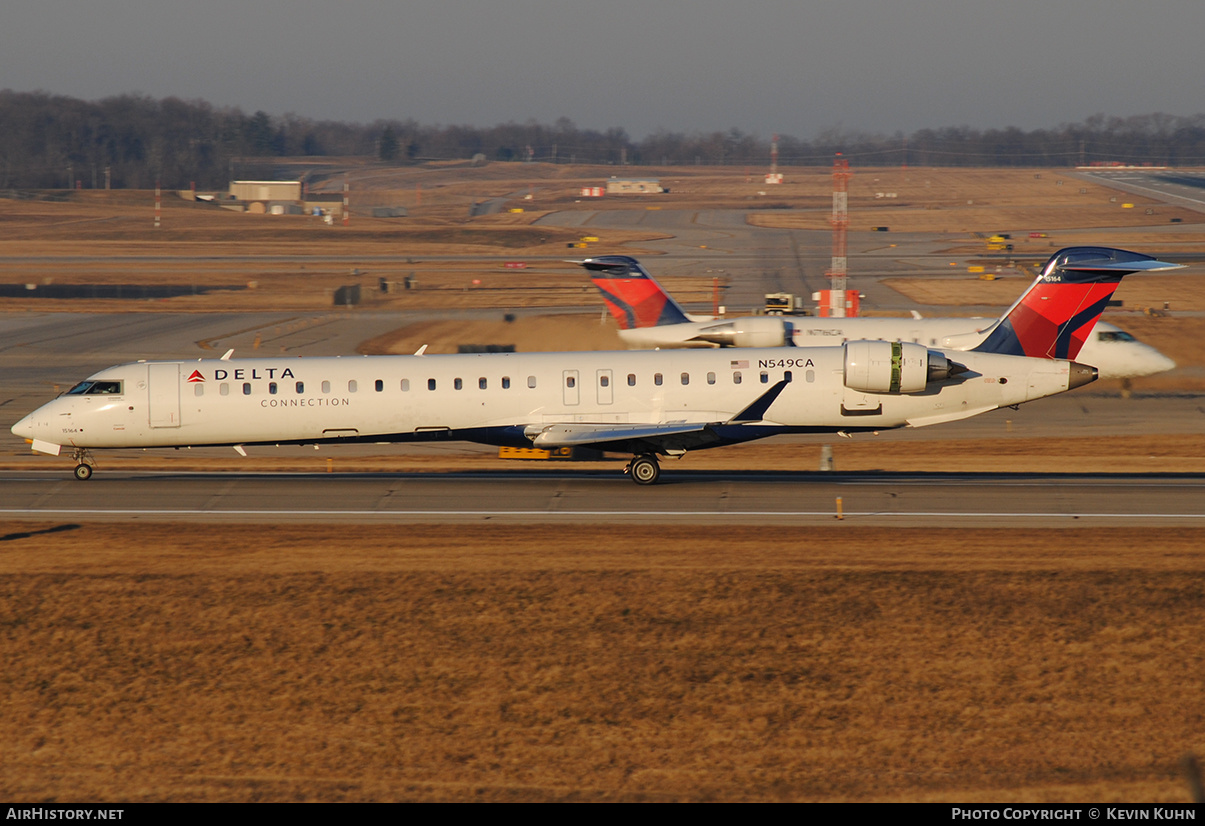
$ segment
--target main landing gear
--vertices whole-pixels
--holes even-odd
[[[630,474],[635,483],[641,485],[652,485],[658,481],[660,474],[659,464],[655,454],[643,454],[634,457],[625,468],[624,472]]]
[[[77,480],[86,481],[92,477],[94,469],[91,463],[91,458],[86,449],[76,448],[73,452],[72,457],[77,463],[74,471],[74,475]]]

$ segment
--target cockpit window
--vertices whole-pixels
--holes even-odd
[[[85,381],[76,385],[68,391],[66,395],[121,395],[123,391],[123,383],[120,381]]]
[[[1136,341],[1133,335],[1121,330],[1115,331],[1098,331],[1098,340],[1105,342],[1129,342]]]

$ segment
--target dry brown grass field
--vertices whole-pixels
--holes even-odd
[[[891,231],[961,234],[1011,233],[1018,255],[1038,254],[1074,244],[1116,243],[1112,228],[1168,227],[1174,217],[1197,229],[1169,238],[1165,232],[1155,236],[1171,252],[1183,245],[1198,249],[1205,240],[1202,214],[1120,192],[1052,170],[967,170],[916,168],[857,170],[849,182],[850,230],[867,231],[876,226],[888,226]],[[755,216],[757,225],[809,229],[829,229],[827,206],[815,211],[766,211]],[[1125,236],[1136,244],[1150,242],[1128,231]],[[1029,239],[1029,232],[1047,232],[1049,238]]]
[[[1177,763],[1186,752],[1202,753],[1202,529],[885,529],[835,524],[828,528],[461,524],[405,526],[92,523],[0,523],[0,654],[5,662],[0,797],[14,801],[813,801],[1188,801]],[[583,201],[577,189],[630,169],[510,165],[391,168],[359,163],[350,170],[354,206],[405,205],[407,219],[354,218],[346,229],[302,217],[241,215],[164,196],[163,227],[155,231],[150,193],[52,193],[33,200],[0,199],[0,257],[27,257],[4,265],[6,283],[255,284],[254,288],[158,301],[0,301],[4,311],[249,311],[328,308],[336,286],[417,277],[420,290],[372,297],[368,308],[525,307],[583,302],[581,275],[547,263],[504,272],[501,261],[564,254],[577,233],[530,225],[547,210],[760,207],[755,223],[826,230],[831,199],[829,170],[785,170],[787,183],[769,188],[741,169],[648,169],[672,191],[661,196]],[[849,187],[852,229],[950,233],[950,255],[975,255],[985,233],[1014,232],[1019,254],[1037,258],[1066,243],[1118,243],[1110,227],[1127,227],[1125,245],[1160,254],[1205,252],[1203,218],[1040,170],[856,170]],[[1042,440],[1011,430],[996,439],[943,441],[942,470],[978,470],[984,462],[1021,472],[1202,472],[1205,434]],[[1191,368],[1205,367],[1203,320],[1175,312],[1205,309],[1199,287],[1152,277],[1123,283],[1115,321]],[[513,337],[520,349],[615,345],[611,327],[585,315],[560,327],[543,317],[453,329],[428,321],[361,345],[362,352],[404,352]],[[504,466],[492,454],[277,460],[254,454],[240,469],[440,471]],[[861,439],[834,445],[838,470],[934,470],[931,444]],[[910,279],[896,287],[921,303],[1009,304],[1024,286],[1020,276],[991,283],[964,278]],[[690,468],[815,470],[820,446],[785,452],[769,443],[690,455]],[[104,467],[229,468],[229,461],[166,455],[102,460]],[[496,255],[482,262],[379,263],[372,256]],[[611,233],[591,249],[639,253],[648,235]],[[473,202],[500,197],[525,212],[468,218]],[[1197,379],[1150,377],[1143,388],[1184,393]],[[1174,287],[1170,316],[1129,311],[1162,307]],[[681,287],[705,295],[704,280]]]
[[[1202,530],[926,530],[739,528],[635,528],[619,525],[354,527],[0,524],[0,650],[5,660],[0,794],[10,801],[137,800],[723,801],[840,800],[1187,802],[1176,764],[1185,752],[1202,752]]]

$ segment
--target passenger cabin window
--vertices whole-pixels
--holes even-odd
[[[812,384],[815,380],[815,371],[812,369],[807,369],[805,372],[805,381]]]
[[[242,389],[243,395],[249,396],[252,392],[251,384],[248,382],[243,382]]]
[[[358,384],[356,380],[348,380],[348,392],[352,393],[357,392]]]
[[[634,387],[636,384],[636,378],[635,374],[628,374],[627,379],[628,386]]]
[[[203,396],[204,390],[204,385],[199,383],[194,385],[194,394],[197,398]]]
[[[276,395],[278,391],[278,386],[276,382],[270,382],[268,386],[269,394]]]
[[[304,394],[304,382],[298,381],[295,386],[296,394]]]
[[[324,394],[329,394],[331,391],[331,385],[328,380],[324,380],[321,384],[321,389]]]
[[[480,377],[478,383],[479,389],[483,390],[487,389],[487,379],[484,377]]]
[[[221,396],[225,396],[229,395],[229,384],[224,382],[219,385],[219,391]]]
[[[663,375],[657,372],[654,376],[654,384],[657,386],[661,386],[663,383]]]
[[[707,372],[707,383],[710,385],[714,385],[716,382],[716,374],[713,372]]]
[[[504,376],[501,381],[502,387],[504,389],[509,389],[510,387],[511,381],[510,377]]]
[[[760,379],[761,383],[766,384],[769,382],[769,373],[763,370],[760,374]]]
[[[455,390],[463,390],[463,380],[460,378],[455,378],[453,384]]]
[[[376,392],[383,392],[384,388],[384,381],[379,379],[375,381],[375,388]]]
[[[428,378],[428,384],[427,382],[429,391],[433,391],[436,390],[436,379],[432,378]]]
[[[527,379],[527,386],[531,389],[535,389],[537,385],[535,376],[529,376]]]
[[[410,383],[408,379],[402,379],[400,383],[400,387],[402,392],[408,392],[410,388]]]
[[[684,371],[681,375],[681,385],[685,386],[689,385],[689,374]]]
[[[738,371],[733,371],[733,384],[738,385],[742,383],[742,374]]]

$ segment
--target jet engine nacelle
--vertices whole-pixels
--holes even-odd
[[[931,351],[919,344],[895,341],[862,340],[844,343],[844,386],[857,391],[872,393],[922,393],[929,382],[943,380],[966,370],[962,366],[950,361],[939,352]]]
[[[779,317],[753,316],[735,319],[729,322],[705,327],[693,339],[723,346],[764,348],[781,347],[791,344],[790,324]]]

